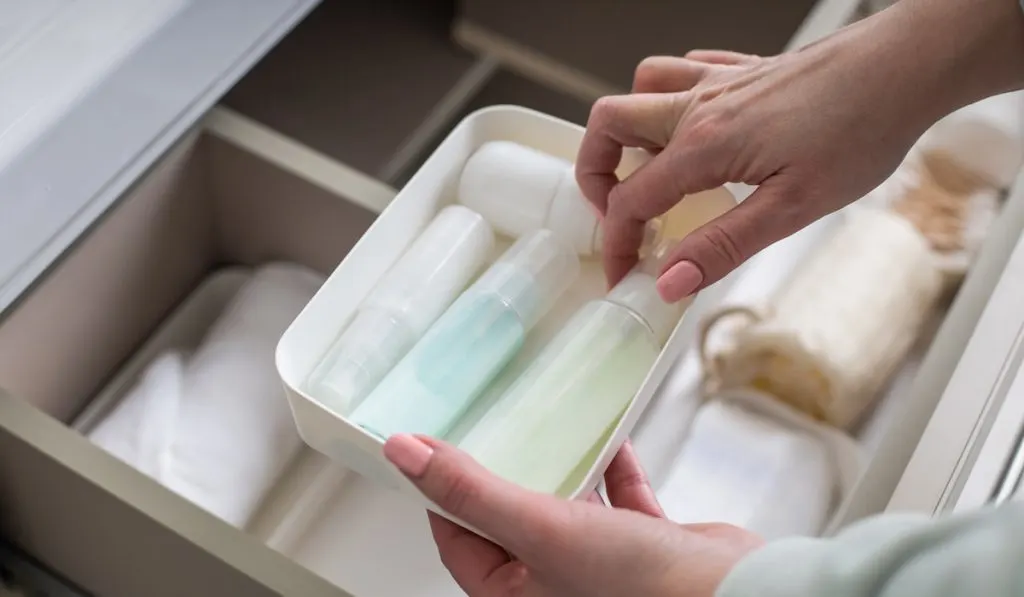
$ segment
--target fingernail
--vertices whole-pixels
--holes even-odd
[[[701,271],[694,263],[687,261],[681,261],[673,266],[659,277],[657,284],[658,292],[664,300],[671,302],[679,301],[695,292],[704,279]]]
[[[387,459],[406,475],[412,477],[418,477],[424,474],[434,452],[431,448],[415,437],[407,434],[398,434],[388,439],[384,446],[384,453]]]

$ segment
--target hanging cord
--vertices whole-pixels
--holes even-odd
[[[748,320],[747,325],[752,325],[764,321],[766,314],[762,311],[748,306],[732,306],[723,308],[711,314],[702,321],[699,332],[698,343],[699,357],[703,372],[702,387],[705,395],[713,394],[721,391],[724,378],[721,374],[719,360],[710,354],[710,338],[712,330],[720,323],[727,319],[741,317]]]

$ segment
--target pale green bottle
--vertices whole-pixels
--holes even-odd
[[[529,489],[546,493],[565,495],[574,488],[566,486],[566,481],[588,455],[592,459],[598,452],[594,447],[618,421],[645,379],[682,313],[685,304],[667,304],[658,296],[655,277],[636,268],[603,298],[584,305],[458,445],[495,474]]]

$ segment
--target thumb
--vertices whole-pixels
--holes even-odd
[[[657,287],[664,300],[673,302],[678,301],[720,280],[763,249],[801,229],[820,215],[807,207],[811,204],[802,200],[785,180],[777,176],[767,180],[746,200],[687,235],[670,253],[662,265]]]
[[[525,560],[538,555],[537,546],[543,546],[546,539],[562,535],[565,508],[565,503],[553,497],[531,492],[492,474],[465,453],[448,444],[433,438],[401,434],[389,438],[384,447],[385,456],[428,498],[448,513],[491,537],[503,547]]]

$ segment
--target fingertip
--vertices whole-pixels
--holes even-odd
[[[420,477],[425,473],[435,450],[416,436],[405,434],[398,434],[390,437],[386,442],[383,449],[385,457],[405,475],[414,478]]]
[[[657,280],[657,289],[663,300],[667,302],[676,302],[686,298],[698,290],[704,279],[704,274],[696,264],[685,260],[676,263],[667,269]]]

